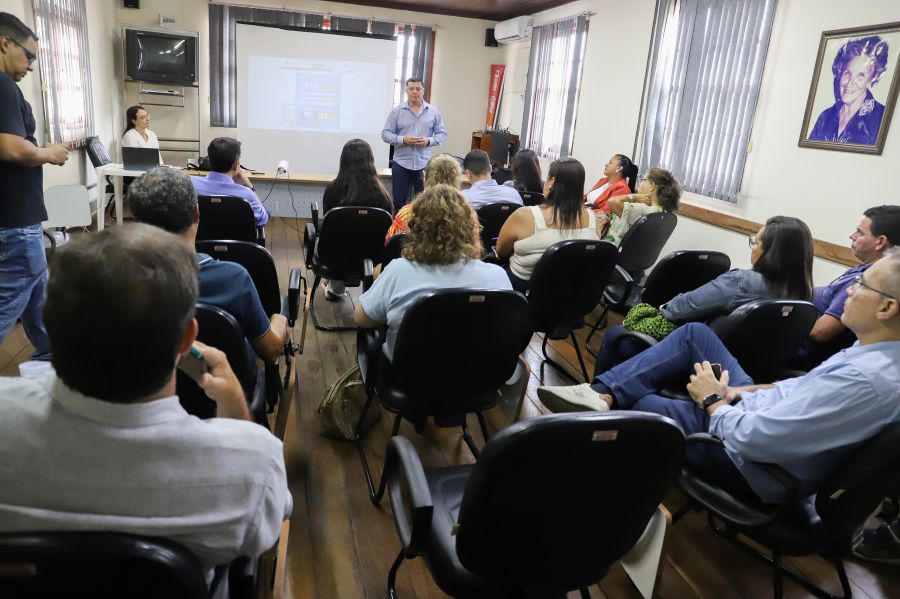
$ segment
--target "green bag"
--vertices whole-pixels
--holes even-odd
[[[367,393],[358,366],[354,366],[342,375],[328,390],[325,397],[317,408],[316,414],[320,424],[320,434],[326,437],[346,441],[355,441],[356,427],[367,399]],[[374,401],[368,411],[361,432],[366,432],[376,424],[381,416],[381,410]]]
[[[643,333],[649,335],[658,340],[662,339],[675,330],[676,325],[666,319],[657,308],[645,303],[640,303],[632,308],[627,314],[623,323],[623,327],[625,330]]]

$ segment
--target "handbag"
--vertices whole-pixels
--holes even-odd
[[[356,428],[367,399],[367,394],[358,366],[353,366],[340,377],[337,382],[330,386],[325,396],[315,412],[320,424],[320,435],[330,438],[345,441],[355,441]],[[376,406],[370,406],[362,426],[361,433],[367,431],[377,423],[381,416],[381,410]]]
[[[623,328],[628,331],[632,331],[647,334],[659,341],[675,330],[676,325],[666,319],[658,309],[646,303],[640,303],[633,307],[626,316],[623,322]]]

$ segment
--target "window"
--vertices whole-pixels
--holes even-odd
[[[639,160],[643,167],[660,166],[669,170],[683,183],[685,190],[735,203],[740,190],[764,63],[772,26],[776,0],[667,0],[659,3],[643,108]]]
[[[85,139],[94,133],[89,53],[87,39],[86,11],[84,0],[34,0],[35,32],[39,39],[39,68],[42,83],[46,125],[50,142],[81,146]]]
[[[570,155],[571,151],[587,34],[588,22],[586,14],[537,27],[533,31],[522,129],[523,135],[523,146],[532,149],[541,156],[551,160]]]

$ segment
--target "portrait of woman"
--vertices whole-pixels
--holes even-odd
[[[891,111],[897,92],[897,54],[900,49],[900,27],[895,24],[823,32],[800,140],[800,146],[880,154],[890,121]]]

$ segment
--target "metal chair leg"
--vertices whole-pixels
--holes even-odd
[[[485,443],[489,440],[489,434],[487,428],[487,424],[486,419],[483,413],[484,412],[475,412],[478,419]]]
[[[591,599],[590,594],[587,588],[581,588],[580,590],[580,594],[582,599]]]
[[[373,400],[373,395],[370,394],[367,398],[356,427],[355,436],[355,443],[364,473],[368,490],[370,501],[377,505],[379,502],[381,494],[376,491],[374,483],[367,460],[362,440],[362,427],[367,413]],[[383,483],[380,490],[383,492]]]
[[[405,559],[404,551],[401,549],[397,557],[394,561],[389,572],[388,581],[388,595],[390,599],[395,599],[397,598],[395,587],[397,571],[402,563]]]
[[[465,419],[461,426],[463,434],[463,438],[476,460],[478,459],[480,451],[473,439],[465,421]]]
[[[577,340],[575,336],[574,332],[570,332],[570,338],[576,353],[578,359],[582,374],[586,382],[590,383],[591,379],[588,374],[584,361],[583,357],[579,348]]]
[[[600,315],[586,338],[585,343],[586,349],[590,350],[589,349],[588,345],[594,333],[601,328],[605,327],[608,321],[608,306],[601,301],[602,310]]]
[[[549,356],[546,349],[549,338],[546,333],[542,345],[542,351],[544,358],[544,362],[548,363],[559,372],[573,381],[577,383],[579,382],[577,378],[569,373],[564,367],[551,358]]]

